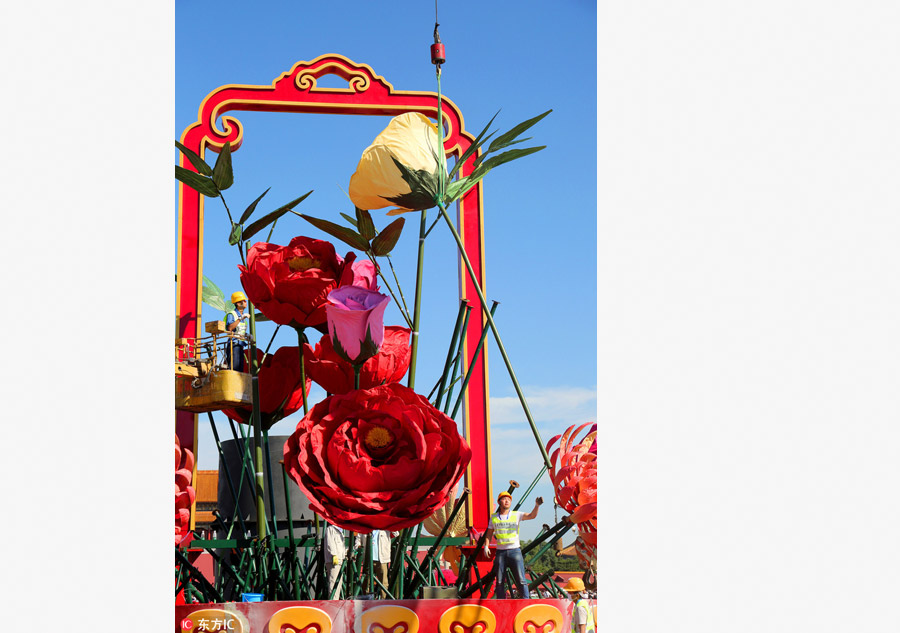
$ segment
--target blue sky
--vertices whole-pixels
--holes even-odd
[[[546,145],[548,149],[492,171],[484,182],[484,226],[488,300],[500,300],[496,321],[545,442],[569,425],[595,420],[596,394],[596,12],[592,2],[518,3],[514,9],[493,3],[439,5],[440,34],[448,55],[441,78],[442,92],[462,110],[468,130],[476,134],[499,109],[494,127],[503,130],[551,108],[554,112],[529,131],[530,145]],[[373,3],[313,6],[303,3],[217,3],[213,18],[208,4],[180,0],[176,4],[175,137],[196,120],[200,100],[219,86],[230,83],[266,85],[299,61],[334,52],[368,65],[400,90],[437,90],[434,69],[428,58],[435,18],[433,2]],[[361,153],[389,118],[237,112],[244,129],[244,144],[233,156],[235,184],[225,195],[231,210],[241,210],[269,186],[258,215],[313,189],[299,211],[342,223],[338,213],[354,212],[344,192]],[[459,302],[456,247],[445,225],[439,224],[427,239],[417,390],[427,395],[439,375]],[[542,466],[539,452],[494,343],[489,350],[492,421],[492,457],[495,488],[513,477],[526,486]],[[210,199],[205,206],[204,273],[227,292],[240,287],[235,248],[227,246],[228,221],[220,201]],[[413,296],[417,217],[409,214],[405,231],[392,256],[406,297]],[[295,234],[331,239],[294,215],[280,220],[271,241],[286,244]],[[199,468],[217,468],[217,457],[205,416],[200,416]],[[291,434],[300,416],[296,414],[273,427],[272,434]],[[538,490],[548,502],[539,519],[552,522],[549,485]],[[297,344],[293,331],[282,331],[272,347]],[[259,340],[267,341],[275,326],[260,325]],[[391,305],[385,323],[400,324],[400,316]],[[382,212],[373,213],[378,227],[389,222]],[[207,307],[204,321],[220,316]],[[313,401],[325,395],[316,387]],[[350,249],[337,243],[341,254]]]

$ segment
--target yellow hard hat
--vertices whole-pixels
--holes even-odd
[[[568,592],[580,592],[585,590],[585,586],[583,580],[577,577],[571,577],[567,582],[562,588],[564,590]]]
[[[511,494],[505,490],[498,495],[497,499],[498,503],[500,499],[505,496],[511,498]]]
[[[244,293],[240,291],[237,291],[232,294],[230,299],[232,304],[235,304],[240,301],[246,301],[247,299]]]

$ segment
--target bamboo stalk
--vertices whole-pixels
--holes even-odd
[[[414,389],[415,385],[417,352],[418,348],[418,340],[421,312],[420,308],[423,282],[424,266],[424,253],[426,218],[426,210],[420,211],[420,227],[418,247],[416,282],[414,300],[414,306],[412,332],[411,352],[407,385],[410,389]]]
[[[434,404],[435,408],[440,409],[448,374],[451,367],[457,342],[466,313],[471,309],[466,300],[462,300],[459,307],[457,317],[451,339],[440,380],[439,386]]]

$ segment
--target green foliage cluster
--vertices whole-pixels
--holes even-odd
[[[576,556],[556,556],[556,552],[552,548],[540,556],[539,558],[532,561],[527,561],[534,573],[538,575],[551,571],[581,571]],[[522,541],[523,548],[530,541]]]

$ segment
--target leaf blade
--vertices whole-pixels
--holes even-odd
[[[356,216],[357,218],[356,227],[362,238],[368,241],[376,236],[375,226],[371,215],[369,211],[356,207]]]
[[[364,239],[361,235],[350,229],[326,220],[302,214],[296,214],[298,215],[324,232],[359,250],[367,251],[369,247],[368,241]]]
[[[213,170],[212,179],[220,191],[227,190],[233,183],[233,174],[231,156],[231,149],[230,142],[226,142],[219,154]]]
[[[254,211],[257,205],[261,200],[268,192],[272,188],[269,187],[253,202],[247,207],[241,216],[239,222],[241,224],[248,220]]]
[[[254,222],[243,230],[243,240],[248,240],[259,231],[281,217],[289,211],[292,211],[295,206],[307,198],[314,190],[310,190],[309,192],[285,205],[267,214]]]
[[[176,147],[187,157],[189,161],[200,174],[206,176],[211,176],[213,172],[212,168],[196,153],[192,150],[188,148],[178,141],[175,142]]]
[[[219,192],[215,184],[211,179],[177,165],[175,167],[175,176],[177,180],[201,194],[208,197],[219,197]]]
[[[393,221],[380,232],[372,241],[372,250],[375,256],[385,256],[389,254],[398,241],[405,223],[405,218],[401,217]]]
[[[494,152],[507,146],[518,136],[523,132],[531,127],[548,115],[554,110],[551,109],[543,113],[520,123],[515,126],[507,132],[497,137],[491,144],[488,149],[488,153]]]

